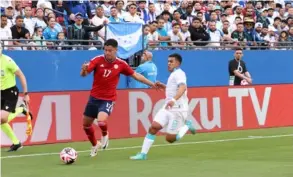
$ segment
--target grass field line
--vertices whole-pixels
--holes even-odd
[[[246,140],[263,139],[275,138],[286,137],[293,137],[293,134],[282,134],[284,135],[279,135],[261,136],[252,136],[240,138],[225,139],[211,140],[199,141],[175,143],[176,144],[156,144],[151,147],[159,147],[172,146],[185,145],[198,144],[217,143],[223,142],[240,141]],[[56,152],[53,152],[51,153],[45,153],[27,154],[17,155],[1,156],[1,160],[2,159],[19,158],[26,157],[45,156],[50,155],[56,155],[60,153]],[[105,151],[108,151],[121,150],[134,149],[141,148],[141,146],[128,146],[124,147],[110,148]],[[81,153],[90,152],[90,150],[86,150],[82,151],[78,151],[78,153]]]

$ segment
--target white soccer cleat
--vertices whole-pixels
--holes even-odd
[[[101,140],[102,148],[103,150],[107,149],[107,148],[109,145],[109,134],[108,132],[106,136],[102,136]]]
[[[98,154],[98,150],[101,146],[101,144],[98,140],[96,146],[93,146],[91,149],[91,151],[90,156],[93,157],[97,155]]]

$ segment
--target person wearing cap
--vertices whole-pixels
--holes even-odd
[[[268,27],[270,24],[270,22],[268,18],[267,19],[268,11],[267,9],[263,9],[261,10],[261,14],[262,15],[258,16],[257,21],[258,22],[262,23],[262,25]]]
[[[68,26],[68,32],[67,30],[68,38],[68,39],[83,40],[89,40],[89,32],[93,32],[92,31],[96,32],[102,29],[107,22],[108,21],[104,21],[104,24],[97,26],[93,27],[91,26],[83,25],[82,23],[84,19],[83,15],[81,13],[77,13],[76,15],[75,13],[75,24],[71,25]],[[87,43],[85,42],[72,42],[70,43],[75,45],[78,44],[87,45]]]
[[[247,35],[248,39],[247,37],[248,45],[251,46],[255,46],[257,45],[255,41],[256,41],[256,33],[254,27],[255,27],[255,23],[253,19],[245,17],[244,22],[244,31]]]
[[[14,13],[14,8],[12,6],[8,6],[5,10],[5,14],[7,17],[7,25],[9,28],[13,26],[15,24]]]

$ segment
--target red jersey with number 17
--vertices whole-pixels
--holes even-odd
[[[116,99],[117,93],[117,89],[116,89],[119,81],[120,73],[129,76],[134,74],[134,70],[124,61],[118,58],[117,58],[112,62],[107,62],[103,54],[94,58],[90,61],[88,67],[87,72],[89,73],[93,71],[94,71],[94,78],[90,95],[96,99],[107,100],[115,101]]]

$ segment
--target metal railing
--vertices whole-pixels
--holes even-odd
[[[172,49],[195,50],[206,50],[204,49],[213,50],[225,50],[230,49],[241,48],[249,50],[258,50],[256,49],[265,50],[263,49],[272,50],[293,50],[293,42],[246,42],[224,41],[219,42],[203,41],[186,41],[182,42],[162,41],[153,42],[147,46],[147,49],[153,49],[157,50],[164,49]],[[42,50],[42,48],[47,48],[50,50],[56,50],[55,47],[59,47],[66,48],[62,50],[72,50],[72,48],[81,48],[78,50],[85,50],[94,47],[98,49],[103,49],[103,42],[96,40],[66,40],[62,41],[58,40],[48,40],[18,39],[2,39],[1,42],[4,49],[13,50],[13,48],[19,48],[23,47],[30,48],[36,48],[34,47],[41,48],[37,50]],[[51,45],[40,45],[36,43],[41,42],[47,44]],[[21,42],[20,45],[13,44],[14,41]],[[167,46],[162,46],[161,43],[167,43]],[[63,42],[66,44],[58,44],[58,42]],[[175,46],[171,46],[171,44],[179,44]],[[248,44],[254,44],[252,45],[246,45]]]

